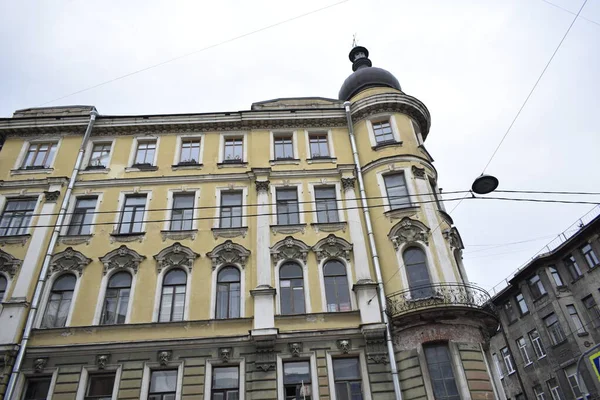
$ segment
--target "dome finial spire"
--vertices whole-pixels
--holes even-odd
[[[361,68],[370,67],[372,66],[372,63],[368,57],[369,53],[365,47],[359,46],[354,46],[349,55],[349,59],[353,64],[352,68],[354,72],[355,71]]]

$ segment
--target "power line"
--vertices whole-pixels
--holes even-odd
[[[527,96],[499,143],[482,171],[482,175],[483,175],[493,159],[509,133],[529,100],[554,58],[570,31],[586,4],[588,0],[584,0],[582,5],[557,46],[552,55]]]
[[[527,202],[551,203],[570,204],[580,204],[599,205],[600,201],[592,202],[594,201],[584,201],[564,200],[542,199],[513,198],[499,197],[489,197],[476,197],[477,199],[494,200],[508,201]]]
[[[551,2],[547,0],[541,0],[544,2],[555,7],[564,11],[572,15],[576,15],[575,13],[569,10]],[[587,18],[583,16],[579,16],[579,18],[600,26],[600,23],[597,22],[593,20]]]
[[[498,190],[498,189],[493,192],[505,193],[538,194],[547,194],[570,195],[600,195],[600,192],[588,192],[566,191],[544,191],[522,190]]]
[[[172,62],[208,50],[234,41],[284,24],[319,12],[339,5],[349,1],[350,0],[342,0],[340,1],[296,16],[295,16],[258,29],[245,33],[199,49],[146,67],[111,79],[88,87],[62,96],[38,105],[36,107],[42,106],[81,93],[88,91],[131,76]]]
[[[518,244],[535,241],[543,239],[557,236],[556,234],[554,235],[548,235],[519,241],[511,242],[500,243],[490,244],[470,244],[464,246],[466,247],[488,247],[490,248],[501,247],[509,245]],[[484,250],[490,250],[488,249],[481,249]],[[480,250],[475,250],[478,251]]]

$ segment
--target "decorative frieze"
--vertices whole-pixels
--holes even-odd
[[[93,236],[91,235],[70,235],[66,236],[61,236],[58,238],[58,242],[62,244],[69,245],[73,245],[84,244],[89,245],[90,241]]]
[[[272,369],[275,370],[276,368],[275,340],[261,340],[256,342],[256,359],[255,364],[256,368],[264,372],[266,372]]]
[[[0,245],[13,244],[19,244],[23,247],[27,242],[31,236],[30,234],[25,234],[23,235],[18,235],[4,236],[0,237]]]
[[[98,259],[104,264],[104,275],[111,269],[132,269],[134,273],[137,273],[140,264],[146,257],[141,255],[124,245],[108,253],[104,256]]]
[[[215,239],[220,238],[218,237],[225,238],[231,238],[240,237],[244,238],[246,235],[249,227],[238,227],[236,228],[212,228],[212,232]]]
[[[306,224],[291,224],[289,225],[271,225],[270,227],[273,234],[284,234],[305,233]]]
[[[22,261],[5,252],[2,250],[0,250],[0,270],[8,275],[12,279],[16,274],[21,267]]]
[[[405,217],[393,227],[388,235],[396,250],[404,243],[418,242],[422,242],[428,246],[428,240],[430,229],[420,221]]]
[[[153,257],[157,262],[157,272],[160,273],[164,268],[177,267],[182,267],[190,271],[192,270],[193,264],[196,258],[198,258],[200,255],[194,252],[189,248],[180,244],[179,241],[164,249]]]
[[[375,363],[381,363],[386,364],[389,362],[386,341],[386,336],[385,325],[380,329],[367,329],[363,330],[363,334],[365,339],[366,345],[366,350],[367,356],[369,360]]]
[[[163,243],[168,239],[173,240],[183,240],[185,239],[196,240],[197,230],[186,230],[178,231],[162,230],[161,233]]]
[[[352,250],[352,245],[344,239],[331,234],[328,237],[321,240],[315,244],[312,248],[316,255],[318,262],[325,259],[332,258],[343,258],[350,262]]]
[[[137,241],[141,243],[142,242],[145,235],[144,231],[143,233],[129,234],[125,234],[111,233],[110,236],[110,243],[112,244],[116,242],[124,243],[128,243],[132,242]]]
[[[343,222],[327,223],[312,223],[311,225],[316,232],[325,232],[330,233],[340,231],[346,232],[347,222]]]
[[[211,252],[207,253],[207,257],[211,258],[213,271],[218,266],[224,264],[236,264],[243,268],[245,268],[247,262],[250,255],[250,251],[238,244],[233,243],[231,240],[227,240],[227,241],[215,247]]]
[[[275,266],[279,261],[291,259],[294,260],[301,260],[305,265],[310,247],[303,242],[292,237],[288,236],[274,245],[270,250],[272,261]]]
[[[69,247],[62,252],[53,255],[51,259],[48,271],[48,277],[55,273],[60,272],[69,271],[74,272],[81,276],[83,270],[92,260],[81,253],[75,250],[71,247]]]

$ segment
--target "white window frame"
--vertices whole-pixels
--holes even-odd
[[[234,359],[230,359],[226,364],[222,360],[212,359],[207,359],[205,368],[204,399],[211,399],[212,383],[212,379],[213,369],[216,367],[226,367],[237,366],[239,370],[239,396],[238,400],[245,400],[245,360],[242,358],[236,358]]]
[[[384,169],[376,173],[377,182],[380,189],[381,198],[384,212],[400,210],[415,206],[414,202],[415,196],[417,193],[411,183],[413,176],[410,168],[398,167],[392,164],[391,168]],[[388,197],[387,189],[384,178],[385,175],[391,175],[403,172],[404,175],[407,191],[409,198],[409,203],[404,207],[396,208],[392,209]]]
[[[515,368],[514,368],[512,356],[509,348],[506,346],[500,350],[507,372],[508,375],[511,375],[516,372]],[[507,353],[505,355],[503,351],[503,350],[506,349]]]
[[[379,114],[372,117],[366,120],[366,125],[368,130],[371,147],[376,147],[382,144],[378,144],[375,135],[373,127],[373,123],[389,122],[391,127],[393,136],[396,144],[401,144],[401,136],[400,136],[396,120],[394,116],[389,114]],[[395,142],[389,142],[391,144]],[[387,143],[381,143],[384,144],[389,144]]]
[[[220,136],[218,162],[220,164],[224,163],[225,143],[225,138],[234,138],[238,137],[242,138],[242,150],[243,156],[241,162],[246,163],[248,159],[248,147],[247,132],[228,132],[226,133],[221,133]]]
[[[551,394],[552,399],[555,400],[562,400],[562,396],[560,394],[560,386],[558,382],[558,379],[554,378],[556,386],[551,387],[549,381],[553,379],[552,378],[545,382],[546,383],[548,387]]]
[[[237,228],[225,228],[228,229],[237,229],[241,228],[248,227],[247,214],[247,208],[248,186],[232,186],[234,185],[225,187],[221,186],[215,188],[216,203],[215,212],[215,218],[213,222],[213,228],[217,229],[220,228],[221,202],[221,196],[222,192],[235,191],[242,191],[242,218],[241,227]]]
[[[134,163],[137,156],[137,151],[139,142],[152,141],[156,141],[156,146],[153,163],[152,164],[153,167],[158,167],[157,163],[160,145],[160,135],[154,136],[145,136],[133,137],[127,168],[125,170],[126,172],[131,171],[139,171],[139,169],[133,166]]]
[[[325,134],[327,137],[328,146],[329,154],[329,158],[335,159],[336,158],[331,129],[325,129],[321,130],[317,129],[312,129],[310,130],[304,130],[305,135],[305,141],[307,160],[317,161],[320,159],[314,159],[311,152],[310,145],[310,136],[314,134]]]
[[[101,282],[99,294],[94,314],[92,325],[100,325],[100,324],[107,287],[111,277],[117,273],[122,272],[128,272],[132,278],[127,310],[125,321],[125,325],[131,322],[131,315],[133,307],[137,276],[134,269],[125,267],[127,268],[116,268],[103,275]]]
[[[241,265],[237,263],[227,263],[225,264],[221,264],[214,268],[212,272],[211,281],[211,288],[210,319],[215,321],[216,317],[216,306],[217,284],[217,279],[219,271],[223,268],[231,266],[238,268],[240,272],[240,314],[239,318],[245,318],[246,289],[245,279],[245,268]]]
[[[533,387],[534,393],[535,395],[537,400],[544,400],[546,399],[544,391],[542,385],[537,385]],[[536,390],[538,387],[541,388],[541,392],[539,394],[537,390]]]
[[[293,161],[297,161],[299,158],[298,144],[297,135],[297,130],[288,130],[282,129],[284,130],[278,130],[270,131],[270,144],[271,142],[270,151],[270,161],[278,162]],[[275,137],[280,136],[286,135],[287,134],[291,134],[293,152],[292,159],[275,159]]]
[[[522,337],[518,338],[516,342],[520,352],[521,356],[525,362],[525,366],[531,365],[533,362],[530,357],[527,351],[527,342],[523,335]],[[523,346],[519,341],[521,338],[523,341]]]
[[[45,170],[53,170],[59,153],[62,142],[62,137],[52,136],[50,137],[41,137],[26,141],[23,142],[22,147],[20,151],[13,167],[13,171],[26,171],[31,173],[35,173],[29,171],[37,171],[37,173],[41,173]],[[31,144],[39,144],[42,143],[56,143],[56,149],[54,157],[49,166],[41,169],[25,170],[23,167],[23,163],[25,159],[27,153]]]
[[[61,229],[60,236],[66,236],[70,227],[73,216],[73,213],[78,199],[83,198],[97,197],[96,206],[93,211],[92,220],[90,228],[90,235],[94,234],[97,219],[98,215],[99,208],[103,198],[104,192],[90,192],[89,194],[83,193],[79,193],[72,196],[69,202],[67,210],[66,221],[63,225]]]
[[[311,203],[313,210],[312,214],[313,216],[313,223],[319,223],[317,210],[316,203],[316,198],[315,194],[316,188],[323,187],[334,187],[335,192],[336,196],[336,202],[338,210],[338,222],[331,222],[334,223],[343,223],[347,221],[347,219],[345,216],[345,210],[343,210],[344,204],[344,200],[342,197],[341,186],[340,182],[330,182],[325,180],[322,182],[309,182],[308,187]]]
[[[114,222],[113,230],[112,234],[119,234],[119,230],[121,218],[123,212],[125,201],[126,196],[141,196],[146,195],[145,211],[143,216],[143,220],[140,235],[146,233],[146,226],[148,218],[149,211],[148,211],[150,202],[152,198],[152,190],[140,190],[136,191],[132,190],[126,191],[120,191],[117,206],[117,210],[119,210],[116,214]]]
[[[297,362],[308,361],[310,366],[311,385],[312,399],[319,399],[318,384],[318,380],[316,356],[315,356],[314,352],[304,352],[295,357],[287,355],[277,354],[277,383],[278,399],[285,399],[284,386],[284,373],[283,364],[286,362]]]
[[[297,193],[299,216],[299,224],[304,224],[305,222],[304,202],[302,196],[303,195],[302,184],[301,182],[294,182],[296,183],[284,184],[283,183],[277,184],[271,184],[270,187],[271,197],[273,200],[271,207],[271,225],[278,225],[277,205],[276,203],[277,199],[276,194],[277,189],[296,189]]]
[[[110,171],[110,167],[114,152],[115,146],[115,139],[113,138],[91,139],[86,147],[83,165],[83,167],[80,173],[99,173],[106,172]],[[93,149],[96,144],[109,144],[110,143],[111,147],[108,158],[106,167],[105,169],[91,170],[87,171],[85,170],[89,165]]]
[[[104,369],[100,369],[95,366],[83,366],[80,377],[77,391],[76,396],[76,400],[84,400],[85,398],[88,385],[88,380],[90,375],[101,374],[105,374],[109,373],[114,372],[115,378],[113,389],[111,397],[112,400],[117,400],[122,372],[122,366],[120,365],[113,366],[107,365]]]
[[[545,358],[547,354],[543,345],[539,332],[536,327],[536,329],[535,329],[529,332],[528,331],[528,336],[534,350],[534,354],[535,354],[538,360]],[[535,331],[538,334],[537,338],[533,339],[532,340],[531,333]],[[538,345],[538,351],[536,349],[536,342]],[[542,354],[541,357],[538,353],[539,350]]]
[[[7,302],[9,291],[11,288],[12,283],[12,279],[10,278],[9,274],[0,271],[0,276],[1,276],[5,278],[7,283],[4,295],[4,297],[0,298],[0,314],[2,310],[2,302]]]
[[[356,350],[345,354],[339,351],[326,351],[326,358],[328,374],[328,380],[330,391],[330,400],[337,400],[337,395],[335,389],[335,380],[333,366],[333,358],[359,358],[360,371],[361,375],[361,380],[363,391],[363,400],[372,400],[369,376],[367,365],[364,353],[362,350]],[[314,394],[312,398],[316,398]]]
[[[312,312],[310,300],[310,286],[308,281],[309,277],[308,270],[308,266],[302,260],[298,259],[287,259],[283,260],[280,260],[276,265],[274,269],[275,282],[276,286],[276,315],[289,315],[281,313],[280,276],[279,272],[281,267],[284,263],[291,262],[298,264],[301,268],[303,273],[303,286],[304,296],[305,310],[305,314],[309,314]],[[291,315],[299,315],[297,314],[288,314]]]
[[[355,283],[354,279],[353,270],[351,263],[345,259],[332,257],[334,258],[326,258],[320,261],[318,265],[319,277],[321,294],[321,302],[322,312],[326,313],[330,311],[327,310],[327,301],[325,289],[324,276],[324,265],[329,261],[333,260],[341,262],[346,268],[346,274],[348,282],[349,295],[351,306],[351,311],[354,311],[358,309],[355,296],[355,293],[352,289]],[[338,313],[341,311],[333,312],[334,313]]]
[[[576,329],[571,332],[575,332],[580,335],[585,335],[587,332],[585,328],[586,325],[584,324],[582,320],[575,304],[567,304],[565,307],[567,308],[567,312],[571,321],[571,322],[575,328]],[[570,309],[571,306],[573,311],[574,309],[574,313],[571,313]],[[565,336],[567,336],[566,333]]]
[[[18,381],[16,385],[17,389],[15,393],[13,398],[18,399],[22,399],[25,394],[27,381],[32,378],[34,379],[42,376],[46,376],[50,375],[51,379],[47,397],[50,400],[53,396],[58,376],[58,368],[45,368],[43,374],[36,373],[31,370],[24,373],[19,374]],[[47,373],[51,371],[51,374]]]
[[[174,201],[174,195],[183,194],[194,194],[194,204],[192,226],[192,230],[198,230],[198,219],[200,199],[201,188],[180,188],[178,189],[169,189],[167,196],[168,196],[168,203],[166,213],[166,219],[163,225],[163,231],[171,231],[170,229],[172,216]]]
[[[144,368],[140,392],[140,400],[147,400],[149,394],[151,374],[153,370],[159,371],[164,370],[170,370],[177,369],[177,382],[175,400],[181,400],[183,388],[184,361],[171,361],[165,366],[155,362],[147,362],[144,364]]]
[[[76,281],[67,318],[64,328],[66,328],[70,326],[71,321],[76,304],[81,281],[81,276],[78,276],[77,272],[73,271],[61,271],[53,274],[48,278],[44,287],[42,299],[39,309],[41,312],[37,313],[36,320],[34,325],[36,329],[41,329],[41,324],[45,315],[50,293],[56,280],[66,274],[72,274],[76,279]],[[46,329],[53,329],[51,328],[43,328]]]
[[[166,268],[163,268],[157,276],[154,301],[152,320],[153,323],[159,323],[159,316],[162,296],[162,291],[164,278],[167,273],[174,269],[182,269],[186,274],[186,290],[184,306],[184,313],[182,321],[164,321],[160,323],[181,322],[189,320],[190,302],[192,287],[192,269],[185,265],[179,265]]]
[[[583,380],[580,380],[577,374],[577,364],[573,364],[562,369],[564,373],[572,393],[574,397],[578,400],[585,399],[588,391]],[[571,382],[570,377],[574,377],[575,380],[580,391],[583,395],[578,397],[577,396],[574,390],[574,388]]]
[[[499,358],[497,353],[493,353],[492,356],[494,363],[496,369],[499,377],[501,379],[505,378],[504,377],[504,373],[501,366]]]
[[[41,205],[43,197],[43,193],[35,192],[22,194],[12,193],[0,194],[0,220],[2,216],[3,216],[7,202],[11,200],[18,200],[24,198],[37,198],[35,206],[33,211],[33,215],[25,233],[25,235],[31,235],[33,228],[37,223],[39,216],[35,216],[41,211]]]
[[[177,167],[181,160],[180,161],[181,154],[181,150],[183,141],[188,140],[200,140],[199,157],[198,162],[199,166],[203,164],[203,158],[205,139],[205,133],[198,133],[200,134],[188,135],[177,135],[176,145],[177,145],[172,165]]]

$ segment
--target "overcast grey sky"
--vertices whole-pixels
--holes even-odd
[[[341,84],[352,69],[347,57],[354,32],[370,52],[373,63],[394,73],[405,92],[423,100],[432,114],[432,128],[426,146],[435,159],[444,191],[467,189],[482,170],[572,20],[573,15],[541,0],[411,0],[382,1],[350,0],[334,7],[50,104],[93,104],[103,114],[144,114],[225,111],[249,109],[252,102],[281,97],[310,96],[336,97]],[[109,1],[57,0],[45,2],[0,1],[0,117],[10,116],[15,109],[38,106],[50,100],[148,66],[337,2],[306,0],[301,2],[273,1]],[[598,115],[600,111],[600,25],[579,18],[487,172],[500,178],[500,189],[594,191],[600,189]],[[452,215],[466,245],[465,264],[471,280],[489,289],[512,271],[593,206],[465,200]],[[581,15],[600,24],[600,0],[589,0]],[[584,0],[552,0],[557,5],[576,13]],[[517,245],[485,247],[518,241],[528,241]]]

